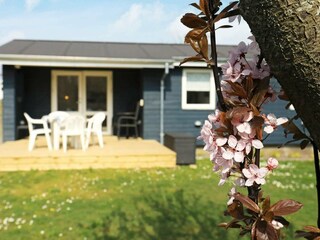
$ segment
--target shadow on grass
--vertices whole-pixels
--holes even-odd
[[[222,206],[218,207],[212,202],[204,201],[199,197],[186,195],[181,189],[175,192],[168,194],[153,192],[153,195],[143,194],[144,197],[135,203],[134,210],[125,210],[122,208],[115,209],[101,221],[91,224],[89,228],[93,235],[94,239],[127,239],[141,239],[145,240],[150,239],[180,240],[209,239],[229,239],[227,231],[216,226],[222,222],[221,215],[223,211]]]

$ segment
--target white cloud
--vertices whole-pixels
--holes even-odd
[[[108,40],[119,40],[119,38],[123,38],[125,42],[126,39],[134,37],[133,41],[141,39],[152,31],[154,35],[156,31],[161,31],[164,29],[158,30],[158,28],[165,19],[164,5],[159,2],[155,2],[150,4],[139,4],[135,3],[130,6],[129,9],[120,16],[113,23],[111,18],[109,21],[109,24],[107,28],[107,34]],[[132,41],[131,39],[127,41]]]
[[[127,31],[133,28],[139,28],[139,27],[141,24],[141,19],[143,12],[143,6],[140,4],[133,4],[133,6],[132,4],[127,12],[126,12],[121,16],[119,18],[113,25],[113,28],[120,32],[125,31]]]
[[[28,12],[33,10],[40,2],[40,0],[25,0],[25,5],[26,9]]]

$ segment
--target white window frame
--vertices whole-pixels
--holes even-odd
[[[189,68],[187,69],[183,69],[182,76],[182,94],[181,105],[182,109],[187,110],[212,110],[216,108],[216,94],[214,78],[212,71],[208,69],[199,69]],[[209,73],[210,75],[210,89],[208,89],[210,92],[210,96],[209,103],[205,104],[188,104],[187,101],[187,74],[189,73]]]
[[[79,86],[78,93],[79,98],[78,101],[78,111],[72,112],[71,113],[79,112],[82,115],[87,117],[92,115],[97,111],[86,111],[86,76],[105,76],[107,79],[107,111],[105,111],[107,118],[107,127],[104,133],[108,135],[112,135],[112,129],[113,107],[113,75],[112,71],[104,71],[82,70],[52,70],[51,73],[51,111],[58,111],[58,98],[57,100],[58,92],[57,88],[58,82],[57,80],[59,75],[63,75],[65,76],[70,75],[74,75],[78,77]]]

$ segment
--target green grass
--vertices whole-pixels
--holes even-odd
[[[238,239],[236,232],[217,228],[217,224],[228,219],[223,216],[230,184],[221,187],[217,187],[218,179],[216,174],[211,171],[212,166],[209,160],[197,161],[196,167],[180,166],[175,169],[125,170],[93,170],[71,171],[49,171],[43,172],[37,171],[6,173],[0,173],[0,239],[128,239]],[[292,239],[292,232],[306,225],[315,225],[317,208],[316,203],[315,179],[312,161],[280,162],[281,167],[268,177],[267,183],[263,188],[265,195],[270,195],[272,202],[286,198],[298,200],[305,205],[299,212],[287,217],[292,224],[285,239]]]

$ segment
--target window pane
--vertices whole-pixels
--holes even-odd
[[[188,90],[195,91],[210,91],[210,73],[207,72],[205,73],[196,72],[192,73],[188,72],[190,73],[187,73],[187,81],[186,88],[188,92]]]
[[[187,94],[187,103],[190,104],[209,104],[210,102],[210,92],[206,91],[188,91]]]
[[[106,77],[94,76],[87,76],[86,79],[86,85],[87,107],[87,111],[106,111],[107,109],[106,101],[107,97],[106,86],[107,81]]]
[[[58,76],[57,80],[58,82],[58,110],[63,111],[78,111],[78,77],[76,76]]]

